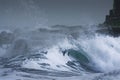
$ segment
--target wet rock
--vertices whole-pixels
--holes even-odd
[[[111,35],[116,36],[114,37],[120,36],[120,0],[114,0],[113,9],[109,11],[109,15],[106,16],[106,19],[104,23],[106,27],[107,26],[108,27],[111,34]]]

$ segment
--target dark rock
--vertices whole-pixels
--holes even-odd
[[[106,16],[106,19],[104,23],[106,26],[110,26],[109,30],[112,34],[114,36],[119,36],[120,34],[120,0],[114,0],[113,8],[114,9],[110,10],[109,15]]]

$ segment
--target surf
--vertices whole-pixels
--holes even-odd
[[[9,33],[10,33],[14,35],[14,40],[9,43],[10,44],[5,43],[4,42],[0,48],[1,53],[0,54],[0,68],[5,69],[11,69],[16,71],[17,72],[21,72],[31,74],[47,75],[52,76],[52,75],[57,76],[65,76],[65,73],[67,77],[73,76],[77,76],[91,74],[95,74],[108,73],[117,70],[119,70],[120,64],[119,66],[120,54],[120,45],[119,47],[120,41],[120,37],[114,37],[109,35],[97,33],[95,31],[89,32],[91,31],[90,29],[86,30],[87,29],[83,28],[77,26],[77,28],[67,27],[54,27],[43,29],[39,29],[35,31],[27,31],[22,33],[16,32],[6,32],[6,36]],[[74,29],[74,33],[70,31]],[[44,74],[40,73],[44,71]],[[45,34],[45,36],[42,35]],[[59,33],[62,32],[64,33]],[[3,38],[6,39],[8,38]]]

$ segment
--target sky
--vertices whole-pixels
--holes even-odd
[[[107,14],[109,14],[109,10],[112,9],[113,5],[113,0],[0,0],[0,26],[36,26],[44,26],[61,25],[81,25],[92,24],[96,24],[103,23]]]

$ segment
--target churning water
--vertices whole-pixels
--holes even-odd
[[[25,30],[23,31],[17,29],[12,31],[6,30],[1,30],[0,35],[0,80],[67,80],[65,79],[74,80],[119,80],[120,78],[120,37],[114,37],[107,35],[99,34],[94,31],[96,30],[91,29],[91,27],[74,26],[73,28],[72,26],[68,27],[63,25],[58,25],[48,28],[40,28],[36,30],[30,31]]]

